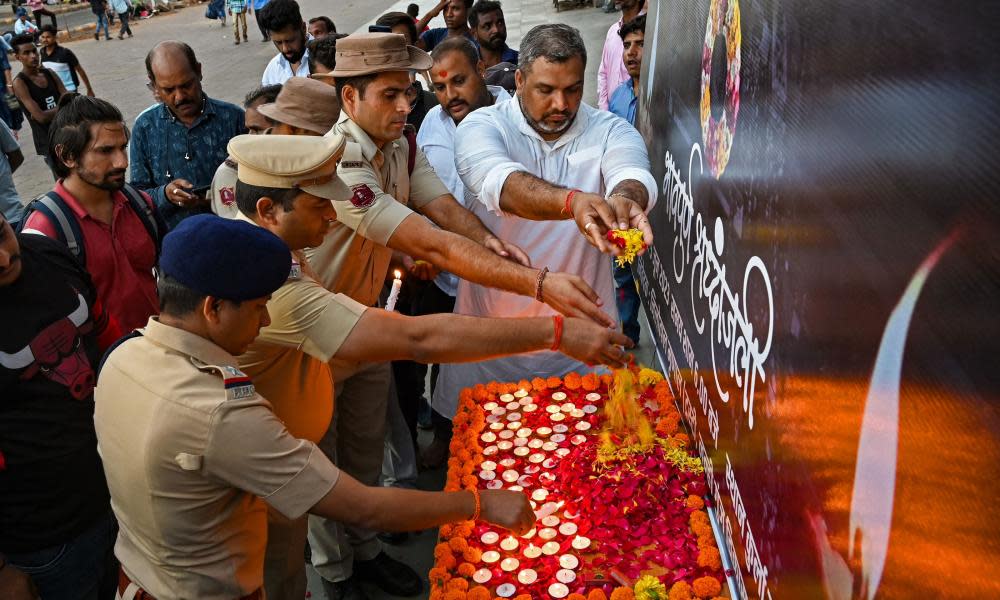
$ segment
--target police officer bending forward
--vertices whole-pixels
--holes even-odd
[[[289,248],[274,233],[250,223],[203,215],[186,219],[164,239],[159,286],[161,315],[109,353],[98,381],[95,418],[99,449],[104,461],[114,512],[121,526],[115,550],[122,564],[119,588],[121,598],[206,599],[261,598],[267,504],[291,518],[308,513],[387,531],[422,529],[480,514],[482,519],[524,534],[535,520],[525,496],[517,492],[483,490],[480,497],[469,492],[427,492],[363,486],[336,468],[313,443],[292,437],[238,367],[235,356],[244,352],[270,320],[266,305],[271,294],[285,283],[292,266]]]

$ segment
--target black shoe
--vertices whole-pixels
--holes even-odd
[[[373,583],[379,587],[384,593],[397,596],[415,596],[422,591],[422,581],[415,571],[407,565],[391,558],[385,552],[381,552],[377,557],[371,560],[354,562],[354,577],[361,581]]]
[[[404,543],[408,539],[409,535],[407,532],[398,532],[392,533],[384,532],[378,534],[377,538],[383,542],[392,545],[396,545]]]
[[[322,579],[322,583],[325,594],[329,600],[369,600],[369,598],[365,593],[359,584],[356,577],[351,577],[346,580],[338,582],[332,582]]]

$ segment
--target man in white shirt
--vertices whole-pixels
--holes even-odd
[[[282,84],[293,76],[306,77],[310,75],[308,50],[306,44],[310,37],[296,0],[272,0],[263,9],[259,18],[261,26],[270,38],[279,53],[267,64],[262,79],[262,85]]]
[[[431,69],[432,91],[436,94],[439,104],[428,111],[416,138],[418,144],[439,177],[455,198],[468,209],[469,205],[465,200],[464,187],[455,166],[455,134],[457,126],[464,118],[477,109],[510,99],[510,95],[503,87],[486,85],[485,66],[472,42],[463,37],[454,37],[442,42],[431,52],[434,63]],[[453,311],[459,278],[453,274],[445,271],[440,273],[414,302],[416,314],[429,314]],[[440,466],[448,457],[448,446],[451,435],[451,420],[433,411],[434,441],[421,455],[421,461],[425,467]],[[415,379],[423,382],[427,366],[412,362],[420,377]],[[435,365],[432,370],[431,388],[433,394],[439,367]],[[418,401],[424,390],[411,391]],[[406,391],[399,390],[401,405]]]
[[[649,171],[648,153],[640,134],[624,120],[582,103],[587,50],[577,30],[562,24],[536,26],[521,41],[516,97],[476,111],[463,120],[456,132],[456,166],[472,210],[494,233],[519,245],[531,258],[534,265],[576,274],[589,283],[602,299],[604,308],[614,311],[615,299],[611,266],[602,252],[615,253],[605,237],[608,230],[636,227],[644,231],[646,244],[653,242],[646,214],[656,201],[657,184]],[[528,377],[546,377],[584,368],[583,364],[558,353],[542,351],[520,359],[486,361],[470,365],[443,364],[432,402],[437,413],[452,417],[460,389],[485,381],[515,381]],[[455,312],[468,315],[519,316],[551,314],[550,308],[526,298],[460,281]]]

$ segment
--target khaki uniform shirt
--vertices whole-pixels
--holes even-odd
[[[140,336],[125,341],[106,358],[96,389],[95,426],[115,515],[120,525],[115,552],[129,578],[157,599],[234,599],[262,587],[267,522],[265,502],[291,519],[301,516],[334,487],[340,472],[314,444],[292,437],[226,351],[198,335],[159,323],[153,316]]]
[[[342,112],[336,128],[347,137],[345,152],[338,167],[338,175],[355,194],[350,200],[334,201],[338,221],[319,247],[307,250],[306,255],[320,283],[329,290],[345,294],[366,306],[374,306],[384,283],[392,254],[387,244],[399,224],[416,210],[449,192],[433,170],[423,152],[417,148],[412,176],[408,172],[409,147],[405,136],[379,149],[364,130]],[[361,364],[335,359],[331,364],[335,381],[342,381],[358,370]]]
[[[240,367],[252,378],[257,389],[272,404],[275,413],[295,437],[318,443],[328,429],[334,410],[334,392],[333,377],[328,363],[350,334],[366,308],[346,295],[332,293],[318,283],[301,253],[293,253],[293,267],[289,279],[272,296],[267,305],[271,323],[261,331],[246,353],[238,357]],[[235,218],[253,223],[241,213]]]

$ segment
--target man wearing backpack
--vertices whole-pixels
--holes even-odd
[[[127,135],[121,111],[105,100],[79,95],[67,95],[60,102],[57,114],[52,122],[48,151],[49,158],[59,178],[53,191],[37,198],[27,205],[23,222],[24,231],[41,234],[65,243],[92,277],[100,299],[109,313],[125,331],[144,326],[149,316],[159,313],[153,268],[156,263],[160,239],[167,229],[148,196],[125,183],[128,164]]]

